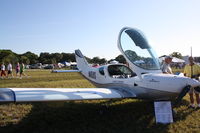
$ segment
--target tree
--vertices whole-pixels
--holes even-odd
[[[85,57],[87,61],[87,62],[92,63],[91,59],[92,61],[92,59],[85,56]]]
[[[176,57],[180,59],[183,59],[183,57],[181,53],[177,52],[172,52],[174,53],[170,54],[172,57]]]
[[[91,60],[92,63],[99,64],[100,60],[100,58],[98,57],[93,57]]]
[[[20,61],[21,62],[25,64],[29,64],[30,62],[29,58],[25,56],[21,56]]]
[[[108,61],[104,58],[103,58],[99,60],[99,64],[104,64]]]
[[[125,64],[126,62],[126,60],[123,55],[120,55],[116,57],[115,60],[119,62],[120,63],[121,63]]]
[[[10,50],[0,50],[0,63],[4,62],[6,64],[10,63],[14,64],[19,61],[19,56],[15,53]]]
[[[55,61],[52,61],[55,63],[53,64],[60,62],[63,57],[63,55],[59,53],[52,53],[51,55],[51,59]]]
[[[43,52],[45,53],[40,53],[39,60],[40,63],[45,64],[50,64],[51,62],[51,55],[47,52]]]
[[[102,58],[102,59],[98,57],[93,57],[90,61],[92,62],[90,63],[99,64],[104,64],[108,61],[104,58]]]
[[[10,54],[8,55],[2,59],[2,63],[3,62],[6,64],[11,63],[12,64],[16,64],[19,60],[14,54]]]
[[[55,58],[53,58],[49,61],[51,62],[47,64],[56,64],[57,62]]]
[[[1,60],[7,56],[11,54],[15,54],[10,50],[0,50],[0,60]]]
[[[29,51],[21,55],[24,56],[28,58],[29,61],[28,65],[29,63],[32,64],[36,64],[38,61],[38,55],[35,54]],[[23,56],[23,58],[24,58],[24,57]],[[26,60],[27,60],[27,59],[26,58]]]
[[[68,55],[71,55],[69,57],[69,61],[74,62],[76,61],[75,56],[75,54],[73,53]]]
[[[75,54],[73,53],[62,53],[62,59],[59,61],[64,62],[64,61],[71,62],[75,62],[76,61],[75,58]]]

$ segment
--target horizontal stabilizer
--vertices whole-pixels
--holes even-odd
[[[79,70],[52,70],[52,73],[59,73],[72,72],[82,72]]]

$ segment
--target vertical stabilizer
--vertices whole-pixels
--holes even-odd
[[[77,64],[77,68],[81,71],[82,74],[86,76],[86,75],[88,71],[89,67],[88,63],[83,55],[79,49],[77,50],[75,50],[75,56]]]

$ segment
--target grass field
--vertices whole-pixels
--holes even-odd
[[[188,109],[187,107],[189,103],[188,96],[186,96],[180,105],[174,109],[178,112],[174,117],[174,123],[165,125],[159,124],[155,124],[153,102],[133,99],[109,100],[76,101],[45,103],[34,103],[12,104],[14,103],[0,105],[0,133],[74,133],[131,133],[135,132],[144,133],[160,132],[165,133],[184,132],[193,132],[200,133],[200,110]],[[50,71],[27,71],[26,73],[31,77],[20,79],[16,78],[12,79],[0,79],[0,88],[11,87],[41,87],[72,88],[95,87],[86,80],[78,73],[50,73]]]

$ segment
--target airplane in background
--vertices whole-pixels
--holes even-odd
[[[78,70],[84,77],[96,86],[101,88],[0,88],[0,102],[32,102],[55,101],[78,100],[100,99],[135,98],[141,99],[160,100],[167,100],[180,99],[186,94],[188,90],[192,87],[200,86],[200,82],[196,80],[189,78],[181,76],[169,74],[163,74],[160,67],[159,59],[154,51],[145,38],[143,34],[139,30],[127,27],[125,27],[120,31],[118,39],[118,47],[122,54],[125,58],[129,65],[129,67],[123,64],[109,64],[101,66],[97,68],[90,66],[83,55],[80,50],[75,50],[75,54]],[[66,71],[69,72],[77,72],[73,70],[74,71]]]

